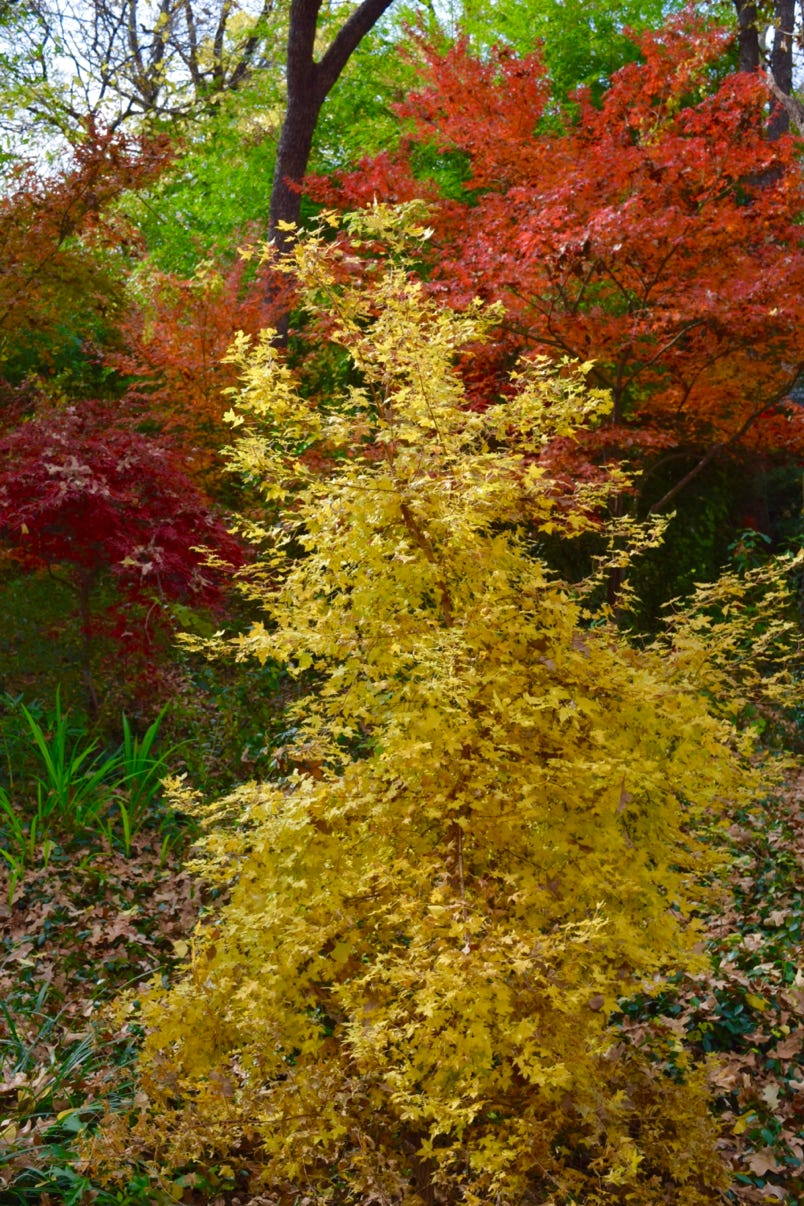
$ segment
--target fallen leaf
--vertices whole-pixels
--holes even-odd
[[[804,1048],[804,1029],[800,1028],[783,1040],[776,1044],[773,1050],[772,1054],[774,1058],[787,1059],[791,1058],[799,1054]]]
[[[756,1175],[763,1178],[768,1172],[774,1172],[779,1171],[781,1167],[777,1161],[771,1148],[766,1148],[753,1154],[745,1161],[745,1165]]]

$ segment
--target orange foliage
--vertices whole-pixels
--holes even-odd
[[[584,440],[590,456],[647,454],[668,445],[696,456],[725,446],[788,455],[804,448],[804,417],[788,396],[804,364],[804,257],[799,220],[804,198],[799,161],[800,141],[789,135],[770,142],[765,136],[769,99],[762,77],[735,73],[717,81],[727,36],[687,16],[641,39],[642,61],[619,70],[599,109],[581,93],[577,120],[560,129],[546,107],[548,90],[538,55],[520,59],[501,49],[478,62],[460,42],[444,51],[424,44],[425,86],[399,107],[411,133],[392,165],[387,155],[331,182],[313,181],[315,195],[349,209],[377,198],[418,195],[429,202],[433,234],[429,286],[450,305],[465,306],[474,297],[503,302],[506,314],[492,349],[500,369],[524,353],[594,362],[593,382],[611,390],[614,406],[609,426]],[[416,166],[423,146],[465,171],[460,197],[433,199],[433,182],[416,180]],[[489,361],[470,386],[480,406],[498,390]]]
[[[121,296],[121,254],[137,244],[137,233],[113,204],[123,191],[144,186],[157,177],[169,161],[171,150],[164,139],[135,139],[91,127],[83,141],[73,149],[71,161],[53,176],[45,177],[29,164],[15,170],[0,204],[0,374],[6,378],[17,357],[28,355],[33,344],[47,361],[48,351],[65,339],[65,324],[71,321],[79,336],[95,323],[113,318]],[[4,381],[4,393],[14,392]]]
[[[224,392],[236,384],[236,372],[223,358],[238,330],[252,335],[272,322],[285,306],[285,292],[267,281],[267,271],[249,272],[248,259],[240,258],[227,267],[211,261],[202,262],[190,279],[153,269],[138,285],[138,295],[121,324],[126,350],[112,353],[107,358],[111,366],[132,378],[127,399],[183,448],[190,471],[210,484],[215,480],[218,449],[229,440],[229,431],[221,418],[229,405]]]

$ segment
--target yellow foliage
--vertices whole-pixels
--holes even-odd
[[[613,626],[589,620],[583,591],[556,579],[537,554],[540,529],[572,534],[600,523],[606,496],[622,483],[566,491],[538,461],[546,440],[606,411],[608,398],[585,387],[584,372],[532,364],[517,374],[510,397],[480,414],[467,408],[453,358],[495,319],[478,305],[461,314],[441,309],[400,266],[370,284],[337,284],[339,247],[312,238],[295,252],[311,309],[329,314],[333,335],[352,359],[354,383],[338,399],[307,400],[268,336],[233,348],[242,376],[231,465],[260,480],[270,513],[260,530],[268,569],[259,586],[265,615],[238,644],[238,657],[280,658],[295,672],[313,672],[313,690],[291,710],[297,738],[285,753],[294,770],[277,783],[250,783],[208,809],[202,868],[230,888],[226,905],[197,933],[183,978],[142,997],[147,1036],[140,1066],[141,1107],[134,1124],[111,1121],[95,1148],[95,1163],[135,1150],[157,1176],[191,1162],[255,1160],[269,1189],[317,1202],[654,1203],[711,1203],[723,1178],[714,1150],[703,1070],[670,1076],[661,1056],[619,1045],[608,1019],[619,998],[660,986],[665,973],[695,963],[695,907],[715,860],[698,833],[720,815],[725,798],[747,797],[757,784],[727,721],[712,714],[665,648],[633,650]],[[611,526],[611,558],[621,560],[624,529]],[[631,528],[637,547],[658,534]]]
[[[801,646],[796,604],[791,584],[804,568],[804,550],[795,555],[778,557],[742,571],[723,572],[717,581],[698,585],[692,599],[670,613],[666,645],[679,671],[691,685],[707,692],[731,718],[763,714],[776,707],[794,708],[804,702],[804,678],[801,673]]]

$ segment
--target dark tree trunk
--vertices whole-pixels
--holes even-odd
[[[313,58],[318,18],[322,0],[292,0],[291,5],[287,57],[287,110],[279,141],[269,215],[269,237],[280,251],[287,250],[293,241],[292,232],[280,229],[280,223],[298,223],[301,203],[300,185],[308,166],[315,131],[322,105],[358,44],[390,6],[394,0],[364,0],[343,25],[319,62]]]
[[[739,70],[743,72],[753,72],[759,69],[760,61],[759,26],[758,20],[757,5],[749,0],[734,0],[737,15],[739,32],[738,37],[739,61]]]
[[[779,91],[785,96],[791,96],[793,85],[793,52],[795,12],[795,0],[776,0],[775,9],[775,18],[776,24],[770,62],[771,75]],[[790,125],[790,112],[783,104],[779,104],[773,112],[768,128],[769,139],[774,139],[789,131]]]
[[[90,570],[78,573],[76,587],[78,597],[81,632],[81,676],[85,693],[85,698],[88,714],[93,721],[98,718],[99,704],[92,669],[94,646],[94,637],[91,601],[97,574]]]
[[[793,81],[793,40],[796,0],[774,0],[774,39],[768,65],[771,89],[778,102],[771,115],[768,125],[768,137],[772,140],[789,131],[791,118],[799,120],[792,110],[796,106],[785,99],[791,97]],[[766,23],[760,21],[757,5],[753,0],[734,0],[738,23],[739,71],[755,72],[760,69],[763,59],[763,49],[759,35]]]

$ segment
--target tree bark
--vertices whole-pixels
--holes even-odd
[[[81,633],[81,676],[84,688],[88,714],[93,721],[97,719],[99,711],[99,703],[92,670],[94,646],[94,637],[91,604],[91,600],[97,574],[90,570],[78,573],[76,587],[78,596]]]
[[[750,0],[734,0],[739,30],[738,36],[739,70],[743,72],[752,72],[759,69],[760,59],[759,27],[757,5]]]
[[[791,124],[794,125],[800,135],[804,136],[804,104],[799,100],[791,95],[787,95],[780,89],[771,75],[768,75],[768,85],[771,92],[787,113]]]
[[[776,0],[774,41],[770,61],[770,75],[778,90],[785,97],[791,97],[793,86],[793,53],[795,10],[795,0]],[[782,103],[777,106],[771,116],[768,127],[768,137],[773,140],[788,132],[790,127],[790,109]]]
[[[767,65],[771,90],[779,103],[773,110],[768,125],[768,136],[771,141],[790,130],[791,108],[782,98],[791,96],[793,84],[793,41],[796,0],[774,0],[774,35],[773,44]],[[768,23],[761,21],[757,4],[751,0],[734,0],[738,23],[739,71],[754,72],[759,70],[764,59],[761,32]]]
[[[364,0],[345,22],[320,60],[314,59],[315,37],[322,0],[291,0],[287,58],[287,110],[279,141],[269,213],[269,237],[280,252],[287,250],[293,243],[293,232],[279,228],[281,223],[298,224],[301,204],[301,183],[307,170],[315,131],[322,105],[359,43],[391,5],[394,0]]]

